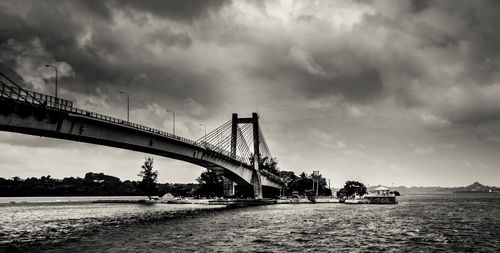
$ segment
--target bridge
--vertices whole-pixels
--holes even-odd
[[[259,115],[253,112],[252,117],[240,118],[237,114],[233,114],[230,120],[196,141],[139,124],[93,112],[75,108],[71,101],[24,89],[0,71],[0,131],[14,132],[24,134],[70,140],[148,153],[188,162],[222,174],[224,179],[224,195],[229,196],[234,195],[235,184],[240,186],[253,186],[253,197],[257,199],[263,198],[263,189],[281,189],[282,181],[276,172],[266,170],[262,163],[263,158],[268,158],[272,157],[259,124]]]

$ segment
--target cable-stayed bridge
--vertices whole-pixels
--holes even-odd
[[[272,158],[271,153],[259,125],[259,118],[256,112],[250,118],[239,118],[237,114],[232,114],[232,119],[199,139],[195,141],[160,130],[101,114],[80,109],[74,107],[71,101],[32,91],[23,88],[7,76],[0,72],[0,131],[4,131],[76,141],[108,146],[147,153],[184,161],[221,173],[225,179],[225,195],[234,195],[234,184],[253,186],[254,198],[263,198],[263,188],[267,187],[277,189],[281,188],[282,181],[275,171],[267,171],[261,163],[262,158]]]

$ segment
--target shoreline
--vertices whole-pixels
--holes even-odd
[[[0,207],[19,206],[31,206],[70,205],[101,204],[148,204],[145,196],[40,196],[38,197],[0,197]],[[157,204],[192,204],[209,205],[222,204],[220,205],[234,204],[238,202],[237,204],[244,203],[248,199],[218,199],[214,198],[210,199],[193,199],[187,198],[185,199],[162,199],[154,203]],[[266,199],[272,202],[271,204],[292,204],[337,203],[341,203],[343,202],[336,198],[322,197],[321,198],[311,199],[306,198],[274,199]],[[413,193],[401,195],[400,197],[409,196],[446,195],[460,196],[477,195],[496,195],[500,194],[499,192],[482,192],[460,193],[446,193],[441,192],[437,193]]]

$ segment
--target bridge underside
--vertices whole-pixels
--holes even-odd
[[[189,142],[179,137],[169,137],[149,131],[138,129],[121,122],[114,123],[81,114],[68,112],[63,110],[49,109],[39,106],[0,98],[0,130],[47,137],[77,141],[143,152],[188,162],[211,170],[218,171],[228,178],[242,185],[251,185],[255,183],[256,172],[249,166],[239,161],[224,155],[206,149]],[[262,186],[280,189],[280,184],[259,175]]]

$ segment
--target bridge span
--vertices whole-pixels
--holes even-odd
[[[258,138],[257,141],[254,162],[250,163],[248,157],[239,157],[236,148],[238,140],[237,136],[231,136],[231,146],[229,150],[209,143],[205,140],[194,141],[156,129],[108,116],[75,108],[71,101],[23,89],[3,74],[0,74],[3,78],[0,79],[0,131],[4,131],[76,141],[119,148],[147,153],[184,161],[212,170],[217,171],[229,180],[241,185],[252,185],[254,190],[254,198],[262,198],[262,186],[281,189],[281,179],[275,175],[260,170],[259,159]],[[255,112],[252,118],[257,124],[253,128],[258,127],[258,117]],[[254,122],[246,119],[239,119],[239,121],[245,121]],[[233,126],[240,122],[233,122]],[[232,130],[233,134],[238,132]]]

